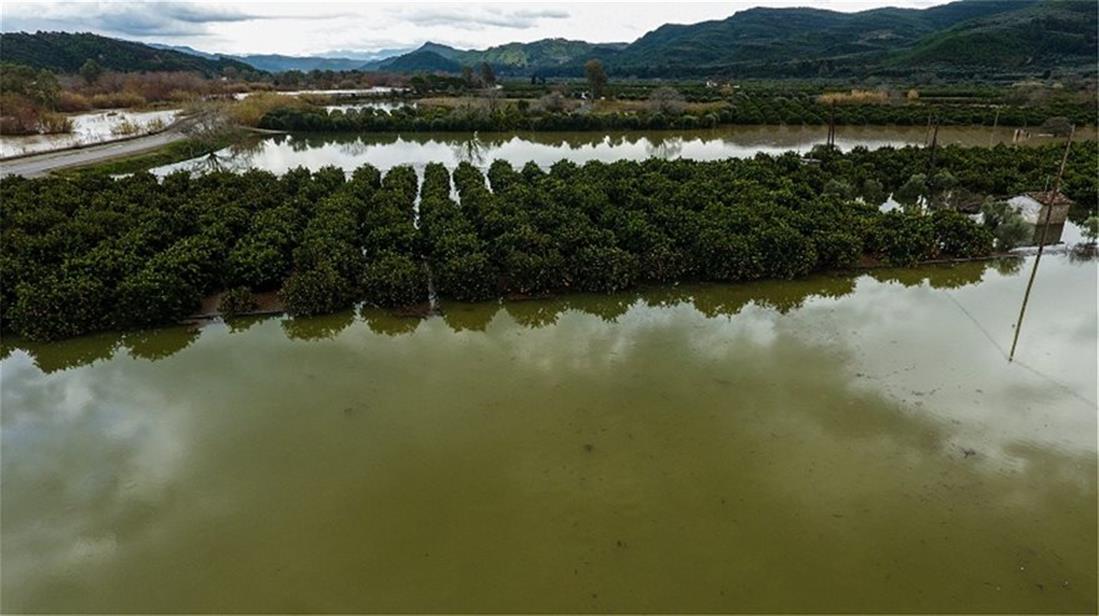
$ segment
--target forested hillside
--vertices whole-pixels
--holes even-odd
[[[414,53],[432,52],[467,67],[488,61],[502,75],[583,76],[583,63],[596,57],[618,76],[655,77],[825,77],[911,74],[933,68],[944,73],[981,67],[990,69],[988,74],[1030,72],[1054,66],[1095,72],[1097,9],[1091,0],[965,0],[921,10],[885,8],[849,13],[809,8],[756,8],[740,11],[727,18],[687,25],[666,24],[628,44],[601,44],[555,39],[503,45],[481,50],[459,50],[429,42]],[[367,66],[400,71],[400,57]]]
[[[739,11],[725,19],[685,25],[666,24],[629,43],[595,43],[553,37],[527,43],[510,43],[481,50],[464,50],[429,42],[411,52],[374,61],[335,58],[262,55],[230,57],[82,34],[40,32],[3,34],[0,43],[5,61],[60,72],[74,72],[89,58],[106,68],[121,71],[196,71],[212,77],[232,68],[240,72],[300,70],[359,70],[409,73],[426,72],[460,73],[463,68],[488,63],[502,76],[584,76],[584,62],[596,58],[616,77],[667,78],[731,77],[735,78],[900,77],[923,74],[971,76],[978,69],[985,78],[1015,78],[1051,69],[1092,74],[1096,71],[1098,13],[1093,0],[964,0],[926,9],[883,8],[850,13],[810,8],[755,8]]]
[[[256,69],[242,62],[224,58],[212,59],[166,49],[158,49],[141,43],[110,38],[88,33],[40,32],[32,34],[17,32],[0,34],[0,53],[6,63],[19,64],[64,73],[75,73],[87,60],[92,59],[105,69],[123,72],[154,71],[193,71],[208,76],[220,76],[228,69],[233,69],[239,74],[255,73]]]
[[[1048,66],[1058,63],[1071,63],[1089,59],[1095,63],[1097,44],[1096,33],[1099,22],[1096,3],[1091,2],[1046,2],[1006,14],[997,14],[980,19],[970,20],[923,40],[911,50],[898,56],[893,60],[893,64],[908,64],[925,63],[973,66],[1015,67],[1033,64]]]

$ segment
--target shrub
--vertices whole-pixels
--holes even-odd
[[[352,305],[352,285],[329,265],[321,263],[317,267],[293,273],[288,279],[280,292],[280,296],[288,313],[295,316],[303,316],[333,313]]]
[[[124,279],[118,289],[118,317],[120,324],[130,326],[149,326],[175,322],[191,314],[198,305],[202,295],[200,291],[186,280],[181,272],[168,268],[146,267],[139,272]]]
[[[57,105],[58,111],[67,112],[73,112],[86,111],[92,109],[92,104],[88,97],[78,93],[67,90],[60,92]]]
[[[21,283],[17,289],[17,299],[9,317],[15,330],[32,340],[54,340],[88,333],[109,325],[105,317],[109,294],[101,281],[85,275],[75,274],[55,273],[33,283]]]
[[[246,287],[235,287],[225,292],[221,297],[219,301],[219,312],[226,317],[230,317],[255,311],[259,306],[254,295],[250,289]]]
[[[985,228],[975,224],[964,215],[952,210],[938,210],[931,215],[932,223],[939,245],[939,250],[942,254],[961,258],[965,258],[989,254],[992,250],[994,237],[992,233]]]
[[[369,264],[364,272],[362,284],[365,300],[375,305],[387,307],[410,305],[427,301],[428,297],[427,279],[421,265],[407,255],[387,252]]]
[[[921,261],[931,259],[936,253],[937,244],[934,230],[929,217],[893,211],[879,218],[871,228],[871,245],[875,247],[879,255],[888,263],[899,266],[911,265]]]

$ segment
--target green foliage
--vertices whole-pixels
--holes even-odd
[[[21,283],[16,293],[17,298],[9,316],[13,328],[28,338],[35,340],[50,340],[76,336],[108,325],[105,316],[108,306],[109,293],[102,281],[79,273],[64,272],[50,274],[37,281]]]
[[[306,316],[332,313],[344,308],[352,301],[353,291],[347,279],[340,275],[331,264],[321,263],[315,267],[297,272],[291,275],[280,292],[280,296],[288,313],[294,316]]]
[[[409,255],[385,252],[371,261],[363,274],[363,296],[366,301],[372,304],[385,307],[394,307],[411,305],[428,301],[427,279],[421,265]]]
[[[258,304],[252,290],[247,287],[234,287],[223,294],[220,299],[218,309],[223,316],[230,317],[255,311],[258,307]]]
[[[1085,237],[1090,243],[1095,243],[1099,235],[1099,215],[1093,214],[1085,219],[1082,229]]]
[[[879,218],[872,227],[868,243],[873,250],[889,264],[900,266],[912,265],[921,261],[930,259],[936,256],[937,243],[931,218],[923,215],[892,211]]]
[[[81,65],[79,72],[84,81],[89,85],[96,83],[102,75],[104,71],[103,67],[94,59],[90,58]]]
[[[798,125],[824,125],[831,114],[838,125],[925,125],[933,114],[943,125],[1036,126],[1053,117],[1063,116],[1080,126],[1094,121],[1094,104],[1069,96],[1057,96],[1036,104],[1022,104],[1001,97],[995,108],[986,100],[966,102],[898,102],[894,104],[861,103],[837,106],[834,110],[817,101],[817,92],[747,91],[732,95],[725,104],[714,109],[689,110],[683,98],[672,88],[645,89],[645,96],[651,99],[645,111],[624,113],[614,112],[564,111],[564,99],[554,102],[547,98],[535,107],[506,101],[492,108],[403,107],[391,112],[370,108],[326,111],[322,108],[301,106],[273,109],[260,119],[260,128],[299,131],[407,132],[468,131],[606,131],[610,130],[689,129],[722,125],[785,124]]]
[[[990,200],[982,204],[981,211],[983,218],[983,227],[991,233],[995,240],[996,248],[1002,251],[1007,251],[1022,244],[1033,236],[1034,227],[1026,222],[1018,211],[1007,202]]]
[[[992,252],[994,236],[988,229],[974,224],[967,216],[952,210],[938,210],[931,215],[932,223],[939,242],[939,251],[941,255],[958,258],[965,258],[986,255]]]
[[[640,283],[692,280],[732,281],[798,277],[811,272],[852,267],[865,255],[901,266],[931,259],[978,256],[1010,245],[1017,214],[996,202],[986,205],[983,226],[951,210],[884,214],[858,197],[896,191],[927,167],[927,151],[918,147],[825,153],[811,166],[795,154],[704,162],[677,160],[557,163],[545,171],[529,163],[520,171],[501,161],[489,167],[489,182],[475,166],[462,162],[451,175],[441,164],[427,165],[420,191],[413,169],[396,167],[384,176],[368,165],[356,170],[348,181],[340,169],[292,170],[279,177],[263,172],[172,175],[160,180],[148,174],[29,179],[0,178],[0,312],[4,332],[40,339],[74,336],[100,329],[170,323],[192,314],[202,299],[227,288],[278,289],[290,314],[334,313],[361,302],[394,307],[427,300],[429,274],[440,297],[468,301],[571,290],[614,291]],[[939,149],[938,170],[954,189],[978,195],[1016,194],[1040,185],[1061,158],[1062,146]],[[1065,191],[1078,203],[1083,219],[1097,210],[1099,146],[1088,142],[1074,144],[1065,173]]]
[[[55,106],[61,90],[56,76],[46,70],[39,70],[29,66],[10,63],[11,57],[7,55],[9,50],[5,48],[5,62],[0,63],[0,95],[8,96],[15,95],[24,97],[36,105],[51,108]]]

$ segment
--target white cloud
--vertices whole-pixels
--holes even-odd
[[[690,23],[727,17],[733,13],[756,5],[780,7],[806,6],[806,0],[753,0],[733,3],[693,2],[582,2],[560,3],[530,2],[486,3],[432,2],[226,2],[5,2],[0,9],[0,26],[4,31],[41,30],[87,31],[146,42],[165,41],[213,52],[250,53],[319,54],[333,49],[371,51],[387,48],[407,48],[429,40],[464,48],[476,48],[557,37],[595,42],[628,42],[666,23]],[[852,11],[890,5],[922,8],[939,0],[834,0],[812,4],[818,8]]]

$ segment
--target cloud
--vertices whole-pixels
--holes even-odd
[[[149,36],[164,36],[171,37],[207,35],[214,24],[242,22],[275,17],[250,13],[220,5],[177,2],[148,3],[126,2],[74,3],[70,2],[40,3],[15,3],[5,6],[3,27],[4,31],[29,30],[93,31],[134,37]]]
[[[459,29],[478,30],[488,27],[495,27],[515,29],[526,29],[538,26],[541,20],[550,19],[566,19],[571,16],[568,11],[561,9],[522,9],[508,10],[490,6],[486,7],[468,7],[449,6],[445,7],[424,7],[401,13],[403,20],[419,26],[446,26]]]

